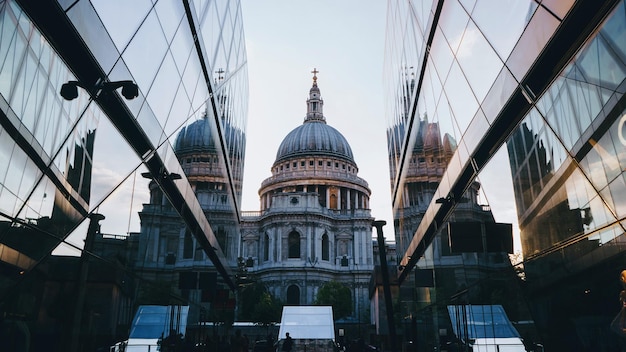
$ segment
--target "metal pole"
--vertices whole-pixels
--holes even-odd
[[[87,289],[86,288],[89,270],[89,259],[92,254],[94,238],[100,231],[100,226],[99,222],[105,218],[105,216],[101,214],[93,213],[88,216],[90,220],[85,239],[85,243],[81,254],[79,274],[77,281],[77,286],[78,290],[72,324],[72,330],[70,338],[70,351],[75,352],[81,350],[80,345],[83,341],[84,333],[82,330],[82,319],[85,297]]]
[[[393,306],[390,287],[389,275],[386,257],[386,253],[385,240],[382,227],[387,224],[385,220],[377,220],[372,223],[375,228],[376,226],[380,261],[383,283],[383,288],[388,324],[391,352],[396,352],[396,336]]]

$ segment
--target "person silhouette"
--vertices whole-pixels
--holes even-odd
[[[292,351],[293,345],[293,340],[290,336],[289,332],[287,332],[286,335],[285,339],[282,346],[282,351],[286,351],[288,352]]]

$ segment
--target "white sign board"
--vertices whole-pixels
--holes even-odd
[[[283,340],[288,332],[293,339],[335,339],[334,324],[332,307],[328,306],[285,306],[283,309],[278,338]]]

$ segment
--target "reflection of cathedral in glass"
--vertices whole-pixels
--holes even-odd
[[[498,226],[489,208],[479,203],[480,184],[474,181],[469,189],[458,199],[455,210],[435,235],[433,240],[399,290],[397,309],[403,313],[405,326],[417,327],[412,331],[408,328],[405,333],[413,339],[417,338],[419,346],[445,342],[447,337],[441,337],[439,341],[433,337],[432,331],[448,328],[446,305],[452,297],[467,304],[479,304],[488,300],[492,304],[503,304],[509,312],[518,312],[516,299],[505,300],[489,297],[489,290],[498,290],[506,293],[507,297],[516,297],[516,293],[511,290],[509,279],[502,273],[508,273],[511,266],[507,256],[507,245],[489,245],[495,237],[497,243],[512,243],[510,227],[504,232],[490,231]],[[414,234],[435,195],[446,168],[457,147],[454,138],[446,132],[442,137],[438,122],[430,122],[425,115],[417,125],[415,140],[404,179],[402,197],[396,201],[394,221],[398,254],[406,252]],[[450,200],[442,199],[437,201],[445,202]],[[401,265],[398,270],[404,270]]]
[[[209,309],[211,303],[216,303],[214,299],[219,292],[226,292],[227,286],[219,283],[214,265],[207,256],[189,228],[187,228],[153,179],[150,183],[150,204],[145,204],[140,214],[142,224],[139,242],[139,254],[136,265],[144,277],[178,287],[178,293],[191,304],[190,314],[197,318],[200,309]],[[215,122],[211,118],[211,111],[206,111],[201,118],[182,128],[178,134],[173,146],[176,156],[202,210],[210,221],[211,227],[228,265],[233,269],[237,266],[239,239],[238,223],[234,210],[233,194],[229,185],[228,176]],[[220,120],[229,154],[229,160],[232,166],[236,201],[240,203],[243,162],[237,149],[245,137],[241,132],[229,124],[225,104],[220,104],[223,112]],[[228,99],[217,99],[223,103]],[[219,302],[226,306],[228,302]]]
[[[0,338],[3,351],[83,351],[110,350],[114,344],[124,345],[138,304],[190,305],[188,334],[197,338],[201,310],[216,301],[232,313],[230,291],[235,289],[231,267],[236,264],[239,233],[238,228],[247,116],[248,83],[246,52],[240,2],[230,0],[227,7],[214,1],[179,2],[165,1],[138,2],[123,8],[108,2],[58,1],[35,3],[10,0],[0,2],[0,214]],[[136,95],[124,94],[124,90],[131,82],[137,89]],[[62,93],[68,83],[78,89],[73,95]],[[120,11],[124,13],[124,24],[120,27]],[[156,350],[156,335],[153,345],[145,348]]]
[[[357,176],[358,168],[348,142],[341,133],[326,123],[326,119],[323,113],[323,103],[315,74],[307,103],[307,113],[303,124],[292,130],[283,140],[279,147],[271,170],[272,176],[264,180],[259,191],[261,206],[260,212],[244,212],[242,226],[242,255],[251,265],[248,269],[264,284],[275,297],[290,305],[312,305],[320,287],[329,281],[337,281],[351,289],[353,302],[352,318],[364,323],[369,319],[367,311],[369,304],[368,285],[373,265],[373,256],[369,202],[370,190],[366,181]]]
[[[412,237],[434,195],[443,175],[445,168],[456,148],[456,143],[453,137],[446,133],[442,138],[438,122],[429,122],[426,115],[419,123],[412,153],[407,173],[404,180],[404,191],[401,197],[397,201],[396,211],[400,213],[396,215],[397,220],[396,239],[397,249],[404,254]],[[474,203],[476,194],[477,188],[474,194]]]

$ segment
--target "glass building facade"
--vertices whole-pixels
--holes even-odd
[[[234,287],[233,272],[237,260],[219,237],[227,223],[231,234],[237,232],[245,147],[248,88],[247,65],[240,1],[114,1],[104,0],[54,1],[0,0],[0,312],[0,334],[6,351],[96,351],[126,339],[135,311],[141,304],[184,305],[196,319],[181,332],[200,340],[199,323],[218,302],[225,308]],[[215,203],[203,201],[207,189],[219,189],[220,232],[207,214]],[[191,164],[213,170],[212,179],[195,180]],[[154,241],[156,231],[166,228],[180,236]],[[211,160],[194,154],[194,147],[211,146]],[[205,275],[182,274],[182,267],[197,268]],[[151,256],[138,249],[146,243],[153,245]],[[155,275],[159,268],[173,275]]]
[[[397,252],[401,257],[398,276],[402,288],[411,292],[409,300],[416,304],[397,306],[402,316],[445,316],[446,306],[462,304],[500,304],[498,296],[514,290],[520,303],[503,307],[529,349],[541,345],[548,351],[576,350],[595,351],[620,350],[622,329],[620,325],[620,292],[625,289],[619,275],[626,267],[625,243],[626,175],[626,3],[622,1],[532,1],[439,0],[431,1],[388,1],[385,71],[386,115]],[[500,186],[498,180],[511,177],[514,197],[508,202],[517,213],[523,259],[513,260],[514,268],[504,266],[500,272],[507,282],[497,290],[489,283],[495,272],[469,279],[451,292],[437,288],[439,283],[450,283],[449,273],[435,271],[429,285],[420,284],[420,271],[432,264],[438,246],[451,244],[436,239],[466,204],[466,193],[479,181],[485,193]],[[443,350],[451,343],[467,345],[472,342],[452,337],[454,329],[441,321],[433,327],[415,323],[408,328],[420,348]],[[418,146],[424,124],[436,124],[444,143],[454,147],[428,159]],[[415,187],[414,168],[422,168],[430,186]],[[464,265],[483,258],[479,253],[462,253]],[[419,334],[431,336],[428,345],[419,344]],[[469,299],[472,286],[486,292]],[[420,213],[420,221],[414,221],[416,208]],[[443,235],[452,239],[452,231]],[[500,155],[508,156],[502,164]]]

